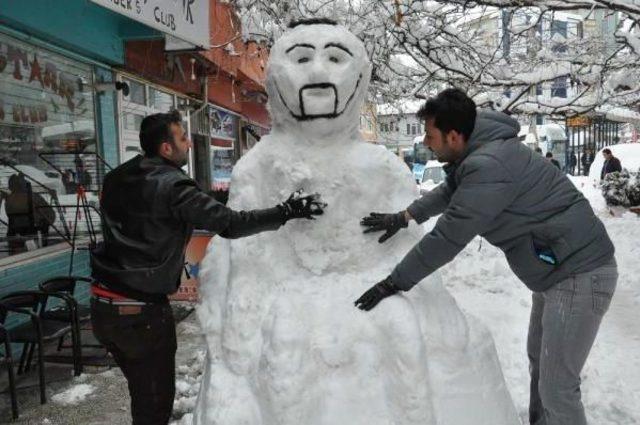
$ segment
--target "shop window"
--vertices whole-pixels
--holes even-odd
[[[135,131],[139,132],[141,123],[144,118],[144,115],[128,112],[123,113],[123,120],[124,128],[127,130]]]
[[[146,106],[146,96],[145,85],[141,83],[134,80],[124,79],[124,80],[129,86],[130,91],[128,95],[123,97],[125,101],[139,105]]]
[[[406,134],[409,135],[410,135],[411,131],[411,125],[407,123],[406,126]]]
[[[149,91],[149,106],[153,108],[159,112],[166,112],[174,108],[174,96],[170,93],[165,92],[150,86]]]
[[[88,190],[87,197],[89,201],[97,201],[97,188],[103,171],[97,165],[94,107],[93,74],[91,66],[4,35],[0,35],[0,75],[0,178],[0,258],[30,251],[63,242],[68,234],[65,227],[75,214],[76,190],[81,183]],[[13,61],[9,57],[20,58]]]

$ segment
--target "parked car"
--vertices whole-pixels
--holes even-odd
[[[430,191],[436,187],[443,182],[446,176],[443,166],[443,164],[435,160],[431,160],[426,163],[422,176],[420,186],[420,193],[423,194]]]

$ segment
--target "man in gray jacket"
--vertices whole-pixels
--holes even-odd
[[[427,101],[417,115],[426,122],[425,143],[445,165],[447,177],[444,183],[414,202],[404,211],[393,214],[372,213],[361,221],[366,232],[386,231],[378,242],[383,242],[408,225],[410,220],[422,223],[431,217],[441,214],[434,228],[409,252],[388,277],[372,287],[355,302],[358,307],[368,311],[384,298],[401,290],[407,291],[431,273],[450,261],[478,234],[504,252],[511,269],[522,282],[534,292],[527,347],[531,376],[530,403],[530,423],[537,425],[585,425],[586,421],[580,393],[580,374],[615,289],[617,276],[614,247],[602,223],[595,215],[589,203],[561,171],[518,141],[519,123],[505,114],[493,111],[476,111],[476,104],[464,93],[455,89],[448,89]]]

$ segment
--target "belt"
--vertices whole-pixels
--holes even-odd
[[[91,290],[92,298],[97,301],[100,302],[113,305],[124,305],[143,306],[149,304],[149,303],[144,302],[126,297],[110,290],[106,288],[98,283],[93,283],[91,286]]]
[[[133,300],[115,300],[111,298],[107,298],[94,295],[92,297],[95,301],[111,305],[118,306],[128,306],[126,305],[135,306],[144,306],[149,305],[149,303]]]

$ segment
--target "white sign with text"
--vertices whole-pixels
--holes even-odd
[[[158,30],[205,49],[210,48],[209,37],[209,0],[91,0],[92,2]]]

